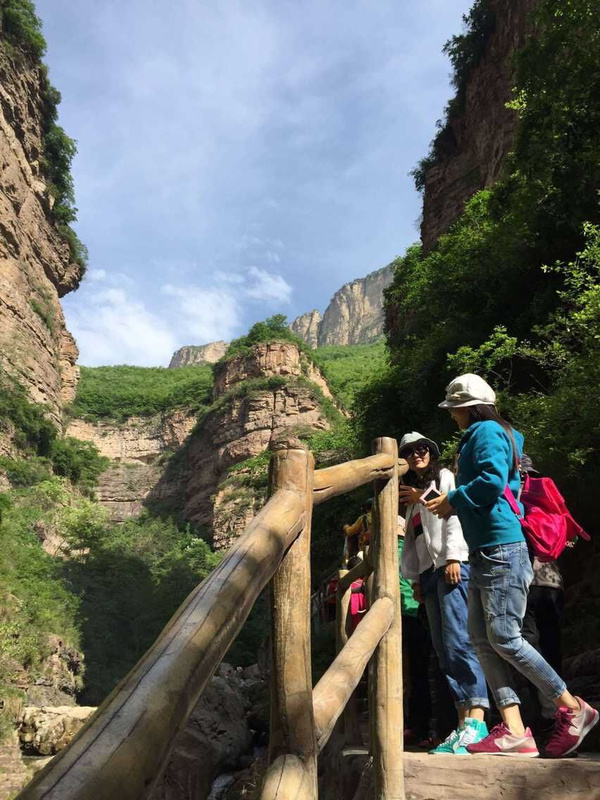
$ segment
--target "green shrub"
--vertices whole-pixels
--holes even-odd
[[[34,485],[51,478],[51,463],[48,459],[35,457],[27,459],[15,459],[7,457],[0,457],[0,468],[5,474],[13,487],[26,487]]]
[[[176,369],[122,366],[91,368],[82,366],[76,399],[69,410],[71,415],[93,421],[105,418],[123,421],[132,416],[146,416],[179,408],[186,408],[197,411],[211,403],[212,371],[210,366],[189,366]]]
[[[0,27],[3,37],[13,45],[23,47],[36,59],[41,59],[46,52],[46,43],[41,30],[41,23],[36,14],[34,3],[29,0],[0,0]]]
[[[53,309],[51,303],[46,295],[44,293],[42,301],[35,298],[30,299],[30,305],[32,309],[42,320],[51,333],[54,334],[56,330],[56,322]]]
[[[100,455],[98,449],[93,443],[79,440],[71,437],[54,440],[51,453],[51,459],[53,471],[57,475],[65,477],[85,492],[91,494],[96,486],[101,473],[105,471],[109,463],[109,459]]]
[[[49,511],[56,503],[52,499],[54,489],[49,486],[47,492],[43,486],[34,490],[26,489],[11,493],[11,501],[3,510],[0,526],[0,548],[3,554],[0,563],[0,683],[8,683],[22,667],[34,675],[48,653],[48,634],[56,634],[71,646],[78,647],[79,637],[76,620],[77,600],[67,589],[61,576],[63,563],[45,553],[40,545],[35,527],[43,524]]]
[[[24,389],[4,371],[0,369],[0,428],[10,435],[12,432],[17,446],[28,454],[49,457],[57,434],[55,426],[45,416],[43,407],[30,402]]]

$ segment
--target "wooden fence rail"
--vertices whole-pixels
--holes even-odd
[[[271,580],[272,648],[270,763],[262,788],[261,800],[317,800],[316,758],[345,708],[350,709],[353,694],[367,663],[371,660],[371,742],[377,800],[403,800],[401,635],[397,554],[397,478],[407,470],[406,463],[398,459],[395,439],[376,439],[374,456],[315,471],[313,456],[296,441],[273,454],[270,467],[270,499],[214,571],[186,599],[150,649],[110,695],[70,745],[51,761],[17,797],[21,800],[142,800],[150,797],[165,768],[176,735],[181,731],[223,656],[239,632],[260,592]],[[338,617],[338,655],[316,687],[312,690],[310,635],[310,533],[312,506],[373,481],[375,500],[369,561],[342,576]],[[350,640],[345,630],[351,581],[372,573],[372,606]]]

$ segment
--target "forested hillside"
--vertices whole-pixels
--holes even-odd
[[[456,431],[448,415],[436,408],[451,377],[470,370],[485,376],[500,393],[500,409],[526,434],[526,447],[539,469],[554,475],[576,514],[591,532],[599,533],[594,497],[600,474],[600,424],[596,399],[600,382],[600,212],[598,202],[600,181],[600,33],[597,4],[589,0],[541,0],[534,13],[534,33],[516,55],[516,80],[511,103],[519,118],[515,148],[505,162],[501,180],[471,197],[462,215],[426,255],[417,244],[396,262],[395,281],[386,294],[387,340],[392,365],[360,395],[354,409],[364,442],[376,433],[397,436],[410,429],[422,430],[441,441],[449,441]],[[468,62],[474,39],[468,35],[450,41],[456,84],[460,85],[460,66]],[[478,17],[471,15],[469,25],[476,26]]]

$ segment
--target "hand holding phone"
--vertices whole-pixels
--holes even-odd
[[[421,495],[420,502],[425,505],[429,501],[441,496],[441,492],[438,491],[435,486],[431,486]]]

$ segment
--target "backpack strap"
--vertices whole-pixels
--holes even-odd
[[[521,523],[524,518],[522,513],[515,498],[513,493],[508,484],[504,488],[503,496],[507,501],[512,510],[518,518]]]

